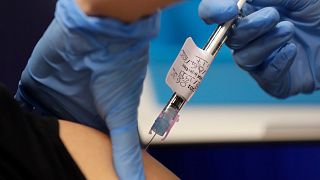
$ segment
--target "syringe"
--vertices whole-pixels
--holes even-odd
[[[175,122],[179,121],[179,112],[188,100],[175,92],[160,114],[155,121],[150,130],[149,134],[152,134],[152,130],[155,134],[147,145],[146,150],[154,138],[157,134],[161,136],[165,135],[162,141],[166,138]],[[236,18],[231,20],[230,20],[225,23],[218,26],[214,32],[210,37],[206,44],[203,48],[203,50],[210,53],[213,60],[226,40],[229,31],[235,23]],[[240,11],[244,4],[245,4],[246,0],[239,0],[237,4],[239,11]]]

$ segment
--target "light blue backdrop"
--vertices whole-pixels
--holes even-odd
[[[217,104],[228,105],[251,104],[320,104],[320,92],[316,92],[311,95],[300,95],[289,98],[285,100],[279,100],[270,96],[264,92],[248,74],[240,69],[233,61],[230,51],[225,45],[219,53],[212,65],[204,80],[196,93],[191,100],[189,104]],[[200,0],[189,0],[172,7],[165,9],[162,13],[161,30],[157,38],[152,41],[151,50],[151,59],[150,66],[152,78],[158,101],[163,104],[167,102],[172,93],[165,83],[166,74],[187,37],[191,36],[200,48],[204,45],[216,26],[215,25],[207,26],[198,16],[197,8]]]

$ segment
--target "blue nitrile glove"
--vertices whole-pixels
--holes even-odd
[[[113,159],[116,171],[120,179],[144,179],[144,173],[137,124],[137,109],[147,68],[149,40],[158,33],[158,14],[140,20],[131,24],[125,24],[111,18],[89,17],[84,14],[75,3],[75,0],[60,0],[57,4],[55,18],[35,48],[23,73],[21,78],[19,90],[16,95],[17,100],[28,99],[57,117],[76,121],[81,123],[110,133],[112,144]]]
[[[245,5],[242,12],[247,16],[239,20],[237,26],[230,35],[227,44],[233,51],[233,56],[237,64],[243,69],[249,72],[264,90],[275,97],[283,98],[300,93],[310,93],[320,88],[320,0],[250,0]],[[208,23],[222,23],[237,16],[238,11],[236,4],[237,0],[202,0],[199,9],[199,15]]]

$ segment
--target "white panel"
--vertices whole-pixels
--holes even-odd
[[[277,105],[245,106],[195,106],[187,105],[180,113],[180,121],[175,124],[166,140],[163,142],[160,141],[160,137],[155,138],[154,143],[178,143],[219,142],[232,142],[255,141],[280,141],[303,140],[311,140],[320,139],[320,105],[291,105],[281,106]],[[147,142],[152,137],[148,133],[151,126],[163,107],[156,103],[157,102],[152,87],[150,76],[148,74],[144,85],[144,89],[139,110],[139,130],[143,142]]]

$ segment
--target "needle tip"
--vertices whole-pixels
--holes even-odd
[[[145,148],[146,151],[155,137],[156,135],[156,132],[151,139],[147,144]]]

